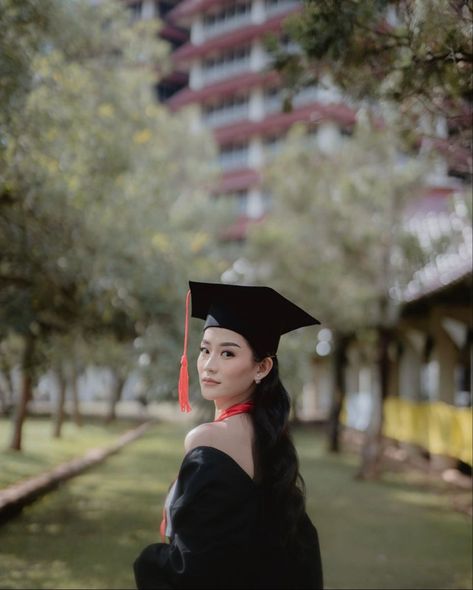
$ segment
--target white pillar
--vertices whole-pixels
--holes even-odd
[[[250,189],[248,193],[247,204],[247,209],[246,213],[249,218],[255,219],[259,218],[263,215],[264,211],[264,202],[262,192],[258,189]]]
[[[203,23],[201,15],[197,15],[194,21],[192,22],[190,36],[191,42],[195,45],[201,45],[204,41],[204,30]]]
[[[203,86],[203,76],[201,60],[193,63],[190,70],[189,79],[189,85],[190,89],[195,90],[200,90]]]
[[[157,9],[155,15],[155,4],[154,0],[144,0],[142,5],[141,16],[143,20],[149,20],[157,16]]]
[[[257,24],[262,24],[265,20],[265,13],[264,0],[253,0],[252,7],[251,15],[251,19],[252,23]]]
[[[253,121],[261,121],[264,117],[264,100],[263,93],[261,88],[255,88],[251,93],[249,100],[249,119]]]
[[[324,122],[318,126],[318,129],[316,137],[316,142],[319,149],[326,154],[335,154],[340,146],[341,138],[338,126],[331,122]]]
[[[256,72],[261,71],[266,65],[268,61],[268,57],[266,52],[261,42],[256,40],[251,47],[250,60],[250,67],[251,71]]]
[[[404,348],[399,365],[399,396],[408,400],[415,401],[420,399],[420,385],[422,342],[418,342],[418,333],[422,339],[422,334],[410,329],[408,335],[409,340],[404,339]]]
[[[251,168],[258,168],[262,166],[264,162],[264,152],[262,143],[261,138],[255,137],[250,140],[249,147],[248,159],[248,163]]]

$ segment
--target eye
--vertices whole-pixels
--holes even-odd
[[[222,356],[224,356],[224,358],[228,358],[233,357],[235,356],[233,352],[229,351],[222,351]]]
[[[209,352],[210,351],[206,348],[202,346],[200,348],[200,353],[203,354],[208,354]]]

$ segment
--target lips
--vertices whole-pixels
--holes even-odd
[[[215,385],[220,383],[216,381],[211,379],[205,378],[203,378],[202,381],[202,383],[209,385]]]

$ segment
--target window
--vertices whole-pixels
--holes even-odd
[[[248,145],[235,143],[236,144],[230,144],[226,146],[221,150],[219,158],[219,163],[222,168],[226,170],[235,168],[246,167],[248,164]]]
[[[243,47],[232,49],[222,54],[204,61],[203,73],[205,81],[211,81],[226,77],[248,68],[250,63],[250,56],[251,50],[250,46]]]
[[[203,118],[207,124],[212,125],[224,124],[236,120],[248,117],[249,103],[247,96],[231,96],[218,103],[211,104],[204,107]]]
[[[217,12],[205,15],[204,20],[204,27],[206,35],[218,34],[221,30],[225,29],[232,28],[233,24],[236,26],[243,20],[249,20],[251,16],[251,1],[239,1],[227,6],[223,9]]]
[[[265,0],[265,9],[268,14],[270,14],[286,10],[300,3],[300,0]]]

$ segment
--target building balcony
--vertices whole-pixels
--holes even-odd
[[[282,24],[287,17],[300,11],[302,6],[299,4],[294,4],[282,12],[260,24],[254,24],[242,27],[220,35],[201,44],[188,43],[177,50],[173,55],[173,63],[182,67],[189,64],[197,59],[202,59],[209,55],[217,53],[243,45],[251,43],[253,40],[260,39],[269,34],[274,34],[282,32]]]
[[[159,33],[160,37],[179,46],[183,44],[188,41],[189,37],[189,33],[187,31],[168,23],[164,22],[163,26]]]
[[[215,138],[220,145],[224,145],[235,142],[247,142],[252,136],[274,136],[280,133],[285,133],[295,122],[304,122],[309,125],[313,125],[323,121],[333,121],[342,127],[352,127],[356,120],[356,112],[343,104],[333,104],[325,105],[317,103],[297,108],[290,112],[286,113],[274,113],[265,118],[261,121],[246,121],[243,123],[233,124],[217,129],[214,134]]]
[[[275,84],[280,81],[280,77],[278,73],[274,71],[268,71],[266,72],[246,72],[227,79],[218,81],[201,89],[195,90],[188,88],[184,89],[169,100],[167,104],[173,110],[177,110],[191,104],[203,104],[211,100],[219,100],[232,95],[236,92],[243,92],[255,87]]]
[[[224,172],[248,167],[249,163],[249,150],[247,146],[226,150],[221,152],[218,158],[218,164]]]
[[[227,62],[220,65],[205,68],[202,73],[202,79],[203,85],[212,84],[220,80],[224,79],[250,71],[251,65],[250,57],[247,57],[242,59],[233,61],[229,63]]]
[[[245,103],[234,107],[220,109],[207,113],[202,116],[202,121],[204,125],[211,128],[228,125],[238,121],[248,119],[249,107],[247,100]]]
[[[241,167],[241,168],[223,171],[214,190],[215,194],[224,194],[247,190],[260,184],[260,174],[254,169],[247,167]]]
[[[241,14],[237,14],[231,18],[215,22],[211,24],[204,23],[202,30],[202,41],[204,42],[239,28],[246,27],[252,24],[251,12]]]
[[[195,15],[206,11],[214,7],[219,7],[223,4],[230,4],[232,0],[221,1],[223,0],[183,0],[167,14],[172,21],[188,24]]]
[[[259,220],[253,219],[246,215],[239,215],[232,225],[227,228],[222,232],[221,239],[225,241],[234,242],[242,242],[246,239],[251,224],[257,223]]]
[[[288,11],[301,4],[300,0],[265,0],[265,12],[267,16],[273,16],[281,13],[285,13]]]
[[[308,86],[296,93],[291,100],[293,110],[294,109],[313,103],[330,104],[341,102],[343,98],[341,92],[334,87],[316,86]],[[281,112],[283,105],[284,96],[282,90],[278,90],[266,92],[264,99],[264,109],[265,113]]]
[[[176,71],[171,71],[160,78],[160,82],[164,81],[173,83],[178,84],[182,86],[187,85],[188,81],[188,77],[187,73]]]

